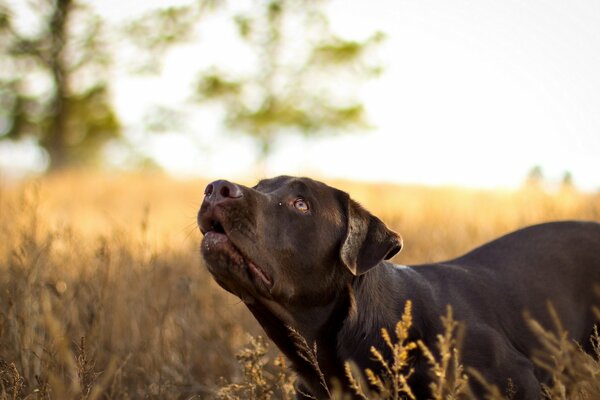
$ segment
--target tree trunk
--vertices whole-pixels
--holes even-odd
[[[72,9],[73,0],[56,0],[50,22],[50,30],[51,52],[48,62],[54,87],[49,107],[50,120],[44,145],[50,158],[49,170],[57,170],[65,168],[69,161],[66,136],[68,109],[67,101],[69,88],[69,72],[66,64],[64,50],[67,38],[67,28],[69,15]]]

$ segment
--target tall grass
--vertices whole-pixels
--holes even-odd
[[[274,350],[255,337],[262,331],[238,299],[219,289],[205,270],[198,252],[200,236],[195,225],[195,214],[202,197],[204,182],[175,180],[161,175],[105,175],[93,173],[63,173],[15,185],[0,184],[0,399],[94,399],[289,398],[292,394],[290,372]],[[600,220],[600,195],[579,193],[569,188],[552,194],[533,188],[510,192],[502,192],[330,182],[346,190],[403,236],[407,247],[394,261],[402,263],[417,263],[455,256],[502,233],[531,223],[567,218]]]

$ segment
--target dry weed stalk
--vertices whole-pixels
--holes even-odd
[[[458,322],[454,320],[452,308],[448,305],[446,315],[441,317],[444,333],[437,335],[437,349],[439,353],[439,362],[427,346],[422,341],[418,340],[418,345],[431,367],[430,373],[432,380],[430,386],[433,399],[438,400],[450,400],[457,399],[465,395],[468,385],[468,378],[460,361],[458,348],[462,339],[463,331]]]
[[[415,371],[411,366],[411,352],[418,348],[430,365],[432,381],[430,386],[432,398],[436,400],[442,400],[464,398],[468,393],[468,379],[460,362],[458,346],[462,336],[462,332],[457,321],[454,320],[451,307],[448,307],[446,316],[441,316],[444,333],[437,336],[438,357],[421,341],[409,341],[409,331],[412,325],[412,317],[411,302],[407,301],[401,320],[397,323],[395,328],[396,340],[392,340],[387,330],[382,328],[382,336],[392,355],[393,359],[390,364],[379,350],[373,347],[371,349],[374,359],[382,366],[379,375],[370,369],[364,371],[368,385],[354,363],[346,362],[345,367],[346,374],[353,392],[358,396],[364,399],[388,399],[392,400],[417,398],[407,382]]]
[[[243,399],[260,400],[270,400],[277,395],[282,399],[287,400],[291,398],[293,393],[293,385],[283,357],[280,354],[272,364],[278,368],[276,375],[266,370],[268,363],[266,356],[267,352],[267,344],[261,336],[256,337],[250,337],[250,341],[249,345],[238,353],[236,357],[242,369],[244,380],[240,383],[231,383],[224,386],[218,390],[217,397],[222,400],[239,400]]]
[[[534,356],[534,361],[537,365],[551,373],[553,382],[549,385],[543,385],[543,392],[546,397],[553,400],[579,399],[583,400],[596,399],[600,398],[600,336],[596,325],[590,340],[594,354],[590,355],[582,350],[578,344],[569,338],[569,334],[563,326],[554,307],[548,303],[548,308],[554,325],[553,330],[546,330],[536,321],[531,318],[527,318],[528,323],[533,332],[538,336],[542,347]]]
[[[22,392],[25,383],[23,378],[19,373],[14,363],[8,363],[5,361],[0,359],[0,400],[15,400],[21,398]]]
[[[508,390],[509,394],[508,396],[503,393],[497,386],[491,383],[478,371],[472,368],[468,368],[469,375],[472,379],[480,384],[485,391],[485,393],[482,398],[486,400],[504,400],[511,399],[512,394],[514,389]],[[476,397],[470,393],[466,398],[473,399]]]
[[[80,343],[77,346],[77,354],[76,358],[77,366],[77,374],[79,379],[80,389],[83,397],[87,398],[90,393],[97,378],[101,374],[95,371],[95,362],[89,359],[86,350],[86,341],[85,337],[81,337]]]
[[[319,378],[320,385],[322,386],[329,397],[331,397],[331,393],[325,377],[320,368],[317,355],[317,345],[315,341],[312,347],[308,344],[305,338],[294,328],[288,325],[287,328],[289,335],[293,342],[296,349],[297,354],[311,366]]]
[[[417,348],[417,344],[409,340],[409,331],[412,324],[412,303],[407,301],[401,318],[397,323],[395,329],[396,340],[393,341],[387,329],[381,328],[381,334],[386,345],[391,352],[392,356],[391,364],[386,360],[380,350],[372,346],[370,350],[374,358],[381,367],[380,375],[367,367],[364,372],[369,385],[365,383],[361,373],[353,363],[345,362],[345,371],[351,387],[355,394],[365,399],[371,399],[375,398],[396,400],[405,398],[416,399],[407,381],[414,372],[410,365],[410,352]]]

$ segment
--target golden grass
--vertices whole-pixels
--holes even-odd
[[[408,341],[409,330],[412,325],[412,303],[407,301],[402,318],[397,322],[395,332],[396,338],[392,339],[387,329],[382,328],[381,334],[393,357],[391,363],[386,360],[379,349],[371,346],[370,350],[374,359],[378,362],[383,372],[379,375],[369,368],[365,369],[364,373],[368,383],[362,378],[362,373],[351,361],[345,362],[345,372],[354,393],[363,399],[374,399],[378,398],[398,400],[406,398],[413,400],[417,400],[409,385],[408,380],[414,371],[410,364],[410,353],[418,347],[418,343]]]
[[[384,360],[378,349],[371,348],[371,351],[383,367],[383,374],[377,375],[367,368],[364,372],[371,386],[365,383],[360,371],[350,363],[346,363],[346,373],[350,382],[351,389],[362,399],[385,400],[416,399],[406,383],[413,371],[410,367],[411,352],[418,348],[430,365],[429,371],[432,381],[430,385],[432,400],[475,400],[483,398],[474,394],[469,387],[469,379],[461,362],[460,348],[464,326],[454,319],[451,306],[447,308],[447,315],[440,317],[445,331],[437,336],[437,348],[432,350],[421,341],[411,342],[407,336],[412,323],[411,304],[409,300],[406,304],[403,316],[396,326],[396,340],[392,342],[387,331],[382,331],[385,343],[392,351],[393,357],[392,361]],[[594,350],[593,354],[587,354],[575,343],[568,338],[568,333],[562,326],[553,308],[549,306],[555,325],[554,330],[546,330],[536,321],[529,318],[528,322],[535,333],[541,340],[542,345],[533,361],[539,367],[552,373],[552,381],[551,385],[542,385],[541,394],[547,400],[596,399],[600,398],[600,336],[597,328],[590,339]],[[507,387],[501,388],[489,383],[477,370],[469,369],[470,375],[482,385],[484,392],[483,396],[487,400],[496,400],[511,399],[516,393],[511,381],[507,382]],[[343,398],[344,393],[338,392],[335,398]],[[600,320],[600,312],[596,312]]]
[[[194,223],[205,182],[176,180],[163,175],[115,175],[73,172],[41,178],[14,186],[0,185],[0,399],[97,399],[286,398],[291,395],[289,371],[280,364],[274,366],[275,349],[265,350],[265,344],[253,338],[249,352],[240,353],[249,336],[261,333],[260,328],[236,298],[217,287],[203,266],[197,249],[201,238]],[[510,230],[536,222],[558,219],[600,219],[600,195],[564,190],[551,194],[532,188],[507,192],[328,182],[347,191],[404,237],[406,248],[395,260],[400,263],[420,263],[454,256]]]

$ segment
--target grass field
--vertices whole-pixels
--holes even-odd
[[[45,399],[132,399],[249,398],[286,398],[290,393],[290,377],[273,347],[255,337],[263,332],[238,300],[215,285],[202,264],[198,250],[201,238],[194,221],[206,181],[180,181],[163,175],[113,175],[94,173],[72,172],[35,179],[24,183],[0,186],[0,399],[40,398]],[[456,256],[477,245],[516,228],[538,222],[561,219],[586,219],[600,221],[600,194],[582,194],[568,187],[549,193],[534,187],[502,192],[443,188],[328,182],[345,190],[404,237],[405,248],[394,260],[399,263],[419,263]],[[588,370],[600,382],[600,365]]]

